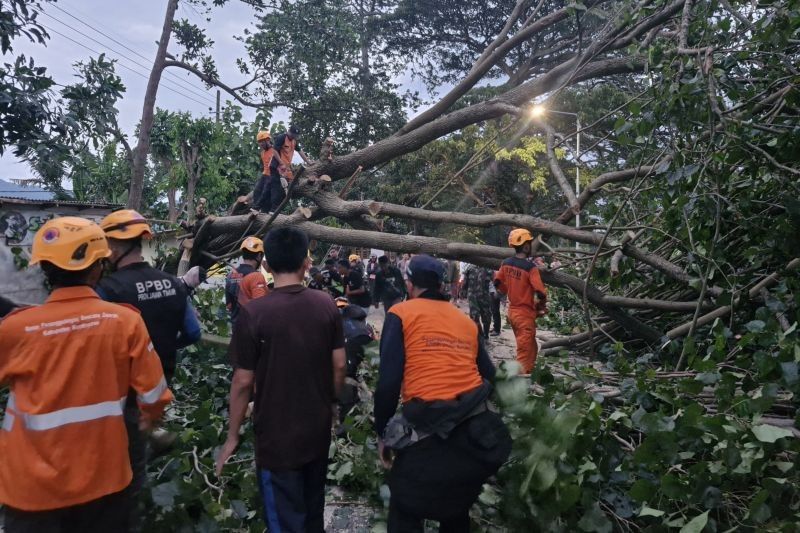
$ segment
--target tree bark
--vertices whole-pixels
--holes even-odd
[[[139,134],[136,147],[133,152],[133,162],[127,206],[138,211],[141,207],[147,158],[150,148],[151,129],[154,121],[154,113],[157,93],[163,71],[174,18],[179,0],[168,0],[161,36],[156,55],[147,85],[139,128]]]
[[[274,228],[292,226],[305,231],[311,239],[356,247],[375,248],[397,252],[434,255],[443,258],[460,260],[491,268],[497,268],[499,263],[510,255],[509,248],[453,242],[443,238],[393,234],[351,229],[334,228],[310,222],[299,210],[291,215],[277,215],[269,227]],[[261,236],[259,228],[264,226],[270,216],[262,214],[205,219],[202,230],[198,232],[193,243],[191,263],[209,266],[217,261],[219,252],[233,245],[239,236],[255,234]],[[632,335],[653,345],[663,337],[661,333],[615,305],[604,300],[603,293],[593,286],[586,286],[587,299]],[[542,279],[547,284],[571,289],[577,294],[583,294],[585,284],[583,280],[559,271],[541,270]]]

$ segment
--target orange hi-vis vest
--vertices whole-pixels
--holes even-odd
[[[290,182],[294,177],[292,169],[292,163],[297,143],[297,139],[290,139],[287,134],[284,139],[284,142],[278,153],[279,159],[286,168],[285,176]]]
[[[270,171],[269,167],[272,159],[275,155],[275,152],[273,148],[269,148],[269,149],[261,151],[261,157],[263,169],[262,173],[266,176],[270,176]]]
[[[160,417],[166,404],[172,400],[160,363],[139,313],[131,307],[105,302],[88,286],[55,289],[44,305],[20,309],[6,316],[0,323],[0,384],[11,386],[0,434],[0,503],[25,511],[42,511],[82,504],[122,490],[129,485],[132,477],[123,412],[129,389],[134,389],[143,415],[155,419]]]
[[[393,306],[390,311],[402,320],[405,355],[405,363],[402,390],[403,403],[415,398],[425,401],[450,400],[481,385],[482,381],[477,365],[478,345],[478,332],[476,324],[466,315],[447,301],[424,298],[415,298]]]
[[[537,308],[535,296],[539,298],[539,306],[543,307],[546,301],[547,293],[538,269],[534,263],[528,260],[515,257],[511,257],[503,261],[501,267],[495,276],[495,285],[500,292],[508,295],[509,307],[525,309],[536,316]]]

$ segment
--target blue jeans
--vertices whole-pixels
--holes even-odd
[[[327,457],[323,457],[294,470],[275,471],[263,469],[258,470],[259,486],[263,504],[266,524],[270,533],[324,533],[325,485],[328,461]]]

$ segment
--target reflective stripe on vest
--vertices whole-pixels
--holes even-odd
[[[67,408],[47,413],[37,414],[22,413],[15,409],[15,413],[27,429],[34,431],[44,431],[70,424],[89,421],[114,416],[122,416],[124,407],[127,397],[123,397],[119,400],[113,400],[84,406]],[[9,431],[13,427],[14,419],[13,414],[8,429],[6,420],[4,420],[3,429]],[[12,392],[9,396],[9,406],[14,406],[14,396]],[[6,417],[8,419],[8,407]]]
[[[5,431],[11,431],[13,427],[15,419],[14,415],[12,414],[11,410],[16,410],[15,404],[14,397],[13,393],[10,393],[8,398],[3,421],[1,429]]]
[[[137,395],[137,398],[140,403],[152,405],[158,402],[164,392],[168,387],[166,381],[164,377],[162,377],[158,385],[153,389],[143,394]]]

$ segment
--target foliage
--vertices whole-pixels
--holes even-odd
[[[19,156],[25,153],[31,140],[41,138],[47,128],[53,125],[52,90],[54,82],[47,74],[45,68],[36,65],[33,59],[21,54],[13,57],[13,41],[22,36],[33,42],[44,44],[49,35],[37,21],[43,2],[20,0],[1,0],[0,5],[0,48],[3,58],[3,63],[0,67],[0,154],[13,145],[15,155]]]
[[[800,443],[791,430],[771,425],[763,419],[786,394],[796,410],[798,389],[797,366],[800,359],[800,339],[795,328],[784,333],[767,308],[760,308],[755,314],[764,318],[735,335],[719,322],[691,364],[696,376],[673,379],[656,378],[651,355],[641,355],[634,363],[625,355],[618,356],[621,397],[583,391],[601,378],[592,366],[571,366],[568,360],[540,365],[532,378],[544,391],[541,396],[530,396],[529,383],[510,374],[498,384],[498,393],[514,435],[514,452],[511,463],[501,472],[502,514],[512,529],[520,527],[558,531],[597,531],[682,528],[686,531],[722,531],[740,527],[790,532],[800,518],[800,473],[797,461]],[[554,363],[571,371],[551,372]]]
[[[215,452],[224,440],[227,423],[228,396],[232,371],[224,351],[200,344],[186,350],[180,363],[172,386],[176,399],[168,413],[166,428],[179,434],[179,439],[173,450],[149,463],[145,530],[154,532],[187,531],[263,531],[263,519],[255,472],[252,424],[247,420],[236,456],[227,464],[221,480],[213,474]],[[347,438],[335,439],[331,446],[328,483],[334,484],[355,495],[366,494],[377,504],[380,500],[383,471],[379,465],[371,418],[372,407],[370,390],[374,390],[377,367],[377,345],[366,348],[368,353],[361,370],[361,380],[365,384],[361,393],[366,401],[356,407],[346,422],[351,428]],[[195,301],[204,329],[210,333],[225,336],[228,332],[228,316],[224,309],[222,290],[205,289],[195,292]]]
[[[404,108],[413,106],[416,102],[416,94],[402,94],[396,79],[406,66],[401,51],[387,46],[384,34],[376,29],[372,22],[382,14],[391,10],[395,2],[388,0],[373,1],[371,5],[351,0],[310,0],[294,1],[282,0],[275,9],[261,15],[255,31],[246,30],[244,38],[249,57],[246,74],[261,74],[261,92],[270,100],[280,102],[292,109],[292,122],[299,126],[310,153],[316,153],[327,136],[335,137],[337,150],[344,152],[365,146],[388,135],[401,126],[405,119]]]

